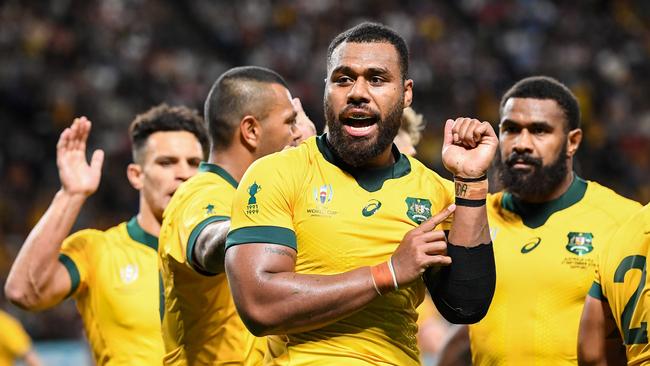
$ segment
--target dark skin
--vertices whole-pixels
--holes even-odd
[[[220,151],[213,151],[210,157],[210,162],[218,165],[225,169],[234,178],[239,181],[248,167],[258,158],[280,150],[287,146],[294,145],[302,138],[302,133],[295,128],[297,113],[288,90],[280,84],[270,84],[261,86],[269,89],[270,98],[266,104],[266,117],[263,121],[252,115],[247,115],[243,117],[229,147]],[[213,222],[205,227],[198,236],[193,251],[193,258],[197,266],[204,271],[216,274],[224,272],[224,256],[226,236],[230,227],[230,220]]]
[[[627,365],[626,351],[620,334],[617,328],[615,321],[608,303],[587,295],[580,324],[578,339],[578,360],[580,366],[586,366]]]
[[[534,203],[547,202],[559,197],[567,191],[573,181],[573,158],[582,140],[582,131],[578,129],[568,131],[566,119],[562,110],[555,100],[547,99],[521,98],[510,98],[506,102],[501,112],[499,144],[502,162],[514,151],[541,159],[544,165],[549,164],[558,158],[564,160],[567,165],[567,174],[559,185],[552,190],[548,195],[540,197],[532,196],[517,197],[524,201]],[[453,334],[443,350],[443,355],[461,350],[469,352],[470,342],[467,326],[458,328],[457,333]],[[535,168],[525,163],[518,163],[513,167],[518,171],[524,174]],[[445,356],[440,361],[441,366],[458,364],[452,359]],[[559,156],[563,144],[566,148],[566,156]]]
[[[295,273],[296,251],[285,246],[266,243],[252,243],[232,247],[226,253],[226,268],[234,299],[241,317],[251,331],[257,335],[297,333],[320,328],[362,309],[378,296],[372,282],[370,267],[363,267],[335,275],[315,275]],[[412,97],[412,81],[401,78],[397,50],[389,43],[344,43],[335,48],[328,70],[325,94],[336,115],[348,105],[357,105],[361,99],[367,110],[372,110],[385,117],[398,100],[403,97],[404,107],[410,105]],[[476,208],[458,207],[452,205],[418,227],[407,232],[392,257],[399,286],[405,286],[417,280],[427,267],[450,265],[451,259],[447,256],[444,232],[432,230],[455,210],[455,214],[450,239],[454,244],[470,247],[490,242],[485,206]],[[466,177],[479,177],[485,173],[496,150],[497,140],[494,132],[488,123],[466,118],[448,120],[445,129],[445,145],[443,151],[443,161],[452,173]],[[379,126],[375,125],[354,128],[341,126],[345,137],[359,146],[377,141]],[[374,158],[369,160],[364,167],[384,167],[395,163],[389,146]]]

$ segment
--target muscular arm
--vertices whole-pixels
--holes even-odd
[[[59,252],[63,241],[69,233],[87,197],[96,190],[99,183],[101,167],[104,153],[96,151],[89,166],[85,160],[85,145],[90,129],[90,121],[82,118],[75,120],[72,126],[63,132],[57,145],[57,161],[62,187],[55,196],[47,211],[32,230],[23,245],[10,271],[5,287],[5,294],[10,301],[19,307],[30,310],[41,310],[59,303],[71,289],[71,281],[66,269],[58,260]]]
[[[238,245],[228,249],[226,253],[226,271],[235,303],[242,319],[254,335],[261,335],[295,333],[319,328],[345,317],[363,308],[379,295],[373,285],[370,267],[364,267],[343,273],[332,275],[312,275],[295,273],[296,251],[286,246],[260,243]],[[449,263],[449,258],[440,254],[444,252],[444,234],[439,231],[430,231],[452,213],[452,208],[443,211],[407,234],[392,257],[405,257],[403,269],[396,279],[400,285],[405,285],[417,279],[426,267],[433,265],[445,265]]]
[[[460,177],[460,186],[471,184],[479,184],[481,188],[468,199],[463,195],[466,191],[457,189],[457,208],[449,235],[449,245],[446,251],[452,260],[452,265],[441,269],[439,273],[425,272],[425,283],[439,311],[448,321],[458,324],[469,324],[479,322],[488,311],[496,285],[496,271],[487,218],[485,199],[487,193],[486,180],[479,180],[485,175],[498,144],[495,133],[488,123],[461,117],[455,121],[448,120],[445,127],[445,139],[443,149],[443,160],[446,166],[456,177]],[[467,183],[478,179],[481,183]]]
[[[619,333],[608,303],[587,295],[580,323],[578,338],[578,357],[579,365],[588,366],[625,365],[627,361],[622,339]]]
[[[197,239],[193,251],[194,261],[199,268],[209,273],[218,274],[224,272],[224,266],[225,244],[228,231],[230,227],[230,220],[225,221],[218,221],[210,224],[202,230]]]

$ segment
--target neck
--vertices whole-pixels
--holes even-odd
[[[209,161],[208,162],[219,166],[225,170],[238,182],[240,182],[244,174],[250,165],[254,162],[255,158],[246,147],[234,143],[226,149],[218,151],[213,150],[210,155]]]
[[[396,162],[393,154],[392,153],[392,143],[389,147],[378,156],[373,159],[369,160],[363,167],[372,169],[388,167]]]
[[[149,234],[158,238],[161,226],[161,222],[158,221],[142,195],[140,197],[140,210],[136,217],[138,223],[143,230]]]

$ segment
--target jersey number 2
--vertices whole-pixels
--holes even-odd
[[[648,343],[647,330],[647,321],[642,321],[639,328],[630,328],[632,316],[637,306],[639,298],[645,286],[646,280],[646,256],[635,255],[624,258],[615,271],[614,278],[614,283],[624,283],[625,274],[632,269],[637,269],[642,271],[640,282],[635,292],[626,304],[621,315],[621,326],[623,331],[624,341],[626,345],[637,344],[643,344]]]

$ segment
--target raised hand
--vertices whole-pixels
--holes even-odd
[[[496,152],[498,145],[498,139],[491,125],[487,122],[481,122],[475,119],[465,118],[458,118],[455,120],[447,119],[444,130],[444,139],[442,151],[442,157],[443,163],[448,170],[456,176],[468,178],[476,178],[485,175]]]
[[[57,146],[57,165],[62,186],[62,190],[67,193],[72,195],[81,194],[85,196],[89,196],[97,190],[101,176],[101,170],[104,158],[104,152],[101,150],[94,151],[89,165],[86,159],[86,144],[91,127],[91,122],[85,117],[75,118],[75,119],[70,127],[66,128],[61,134]]]
[[[432,230],[454,212],[456,205],[451,205],[407,233],[391,258],[395,273],[397,282],[400,287],[409,283],[420,277],[423,272],[428,268],[435,265],[444,266],[451,264],[451,258],[446,255],[447,245],[445,238],[444,232],[440,230],[434,231]]]

